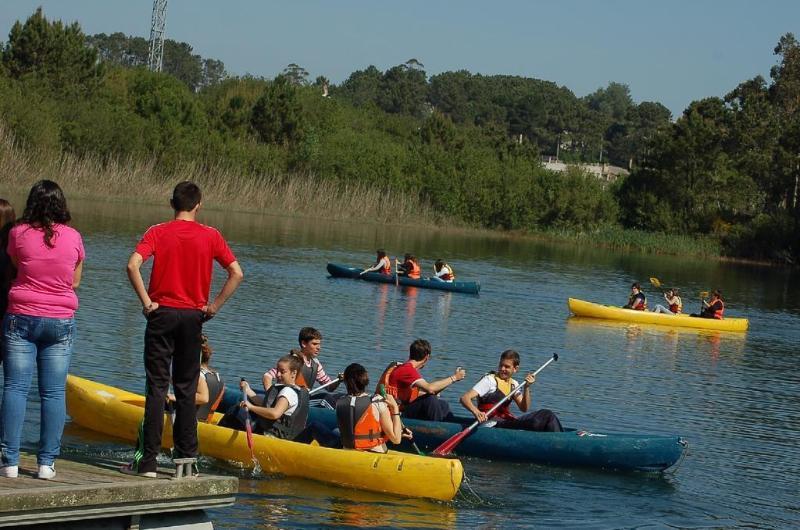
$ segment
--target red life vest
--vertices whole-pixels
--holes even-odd
[[[390,275],[392,274],[391,267],[391,262],[389,258],[387,257],[383,257],[380,261],[383,265],[377,272],[382,273],[380,274]]]
[[[682,311],[682,305],[680,302],[680,298],[676,297],[678,301],[678,302],[669,305],[669,309],[672,313],[676,314],[680,314]]]
[[[724,303],[721,299],[717,299],[717,301],[711,306],[717,305],[717,307],[713,312],[713,317],[716,319],[723,319],[724,309]]]
[[[358,450],[368,450],[384,444],[388,441],[388,437],[381,429],[380,422],[373,413],[373,402],[371,396],[358,396],[347,395],[337,399],[336,406],[337,421],[341,434],[343,447]]]
[[[506,382],[498,378],[497,375],[492,372],[489,374],[494,375],[497,387],[494,391],[489,393],[482,397],[478,397],[478,409],[483,412],[488,412],[493,406],[509,394],[501,391],[501,385],[505,386]],[[513,419],[516,417],[511,413],[509,408],[513,400],[509,400],[497,409],[492,416],[498,419]],[[509,393],[515,389],[515,385],[509,382]]]
[[[454,281],[455,279],[455,275],[453,270],[452,267],[445,263],[444,267],[446,267],[450,272],[440,276],[441,279],[445,281]]]
[[[390,384],[389,380],[393,371],[404,363],[395,361],[389,364],[379,379],[375,393],[380,394],[380,387],[383,386],[386,392],[394,397],[397,402],[400,409],[402,410],[404,406],[411,403],[417,399],[419,395],[419,390],[415,385],[408,388],[403,388]]]

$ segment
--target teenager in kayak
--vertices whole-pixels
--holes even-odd
[[[376,251],[376,262],[373,266],[362,271],[360,275],[370,272],[375,272],[386,275],[392,275],[391,261],[388,256],[385,250],[380,249]]]
[[[447,263],[440,259],[437,259],[434,266],[435,275],[432,279],[448,282],[453,282],[455,279],[455,275],[452,268]]]
[[[392,395],[388,394],[384,397],[367,394],[365,390],[369,383],[368,373],[362,365],[353,362],[344,370],[344,379],[348,394],[336,401],[336,414],[343,448],[384,453],[388,452],[387,441],[398,445],[404,437],[411,438],[410,431],[404,434],[400,416],[399,406]]]
[[[322,333],[313,327],[303,327],[298,334],[299,350],[292,350],[291,354],[297,356],[302,362],[299,373],[296,379],[296,384],[310,391],[316,384],[324,385],[335,380],[327,375],[318,357],[321,351]],[[262,376],[262,381],[265,391],[269,391],[277,374],[276,368],[272,368]],[[336,383],[327,388],[329,392],[335,390],[339,383]],[[314,397],[323,400],[325,392]]]
[[[702,300],[703,310],[698,314],[692,314],[691,316],[695,317],[719,319],[723,319],[724,311],[725,307],[721,291],[717,290],[712,291],[710,301]]]
[[[664,293],[664,297],[668,305],[668,308],[660,304],[657,304],[654,310],[655,313],[672,314],[680,314],[682,311],[682,302],[677,288],[671,288]]]
[[[197,407],[197,422],[206,422],[210,421],[222,400],[225,390],[224,382],[218,371],[209,365],[213,352],[207,336],[204,333],[201,337],[201,355],[200,374],[195,395],[195,404]],[[170,405],[174,404],[176,398],[172,393],[168,393],[167,399]]]
[[[644,293],[642,292],[640,284],[638,282],[634,282],[631,287],[631,293],[627,304],[622,308],[644,311],[647,309],[646,297]]]
[[[459,366],[451,376],[429,383],[421,376],[420,371],[430,359],[431,353],[431,347],[429,342],[423,339],[417,339],[409,347],[409,359],[404,363],[393,363],[385,370],[380,379],[379,383],[385,386],[387,394],[391,394],[399,403],[405,417],[412,419],[417,419],[435,421],[448,421],[453,417],[447,402],[438,398],[438,393],[457,381],[462,380],[467,373]]]
[[[487,416],[486,412],[511,392],[515,390],[520,384],[511,377],[519,370],[520,358],[518,352],[511,350],[506,350],[501,354],[499,364],[496,372],[491,372],[478,381],[472,388],[461,396],[460,401],[463,406],[473,414],[478,421],[486,422],[483,426],[532,431],[555,432],[562,432],[563,429],[557,415],[548,409],[542,409],[516,417],[509,410],[511,401],[514,401],[522,412],[527,412],[532,402],[532,393],[531,388],[535,381],[535,376],[532,372],[527,374],[524,381],[526,388],[496,410],[491,420]]]
[[[398,274],[413,279],[419,279],[421,276],[421,268],[416,257],[410,254],[405,254],[404,262],[398,266]]]

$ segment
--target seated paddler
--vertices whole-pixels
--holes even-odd
[[[438,393],[454,383],[463,379],[467,373],[459,366],[453,374],[445,378],[428,383],[419,371],[429,362],[431,355],[431,345],[427,340],[417,339],[409,346],[409,359],[404,363],[391,363],[384,372],[379,381],[379,385],[384,385],[387,393],[393,396],[399,404],[404,416],[408,418],[435,421],[450,421],[453,417],[447,402],[439,398]]]
[[[385,250],[379,248],[376,252],[376,263],[372,266],[363,270],[360,275],[370,272],[375,272],[386,275],[391,275],[392,273],[391,261]]]
[[[410,431],[404,434],[398,405],[392,396],[388,394],[384,396],[367,394],[366,389],[369,384],[369,377],[366,369],[361,364],[353,363],[344,370],[344,381],[348,392],[336,402],[336,415],[343,448],[382,453],[388,452],[387,441],[398,445],[404,436],[410,438]]]
[[[532,406],[532,387],[535,382],[535,374],[528,373],[524,380],[525,389],[517,394],[494,412],[491,418],[487,417],[487,412],[511,392],[518,388],[519,383],[511,377],[519,370],[520,356],[515,350],[506,350],[501,354],[497,370],[489,373],[478,381],[472,388],[461,396],[460,401],[463,406],[472,413],[478,421],[485,422],[483,426],[533,431],[554,432],[562,432],[563,428],[556,414],[546,408],[527,413],[518,417],[511,413],[510,407],[512,400],[522,412],[527,412]]]
[[[247,397],[233,410],[228,411],[218,425],[244,431],[247,415],[249,415],[252,427],[254,433],[270,435],[281,439],[294,440],[305,430],[309,409],[309,397],[308,390],[295,384],[302,363],[297,356],[288,355],[279,359],[276,366],[276,383],[272,385],[264,396],[257,395],[245,380],[241,381],[241,387]]]
[[[647,311],[647,304],[646,297],[642,290],[640,285],[638,282],[634,282],[631,286],[631,292],[627,304],[622,308],[643,311]]]

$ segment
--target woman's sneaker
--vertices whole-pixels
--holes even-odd
[[[54,479],[56,475],[56,472],[53,465],[39,465],[38,475],[37,476],[39,479],[48,480]]]
[[[11,478],[18,478],[18,466],[14,465],[0,465],[0,477]]]

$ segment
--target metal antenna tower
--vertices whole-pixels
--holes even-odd
[[[162,71],[164,39],[166,16],[167,0],[154,0],[152,14],[148,64],[150,70],[158,72]]]

